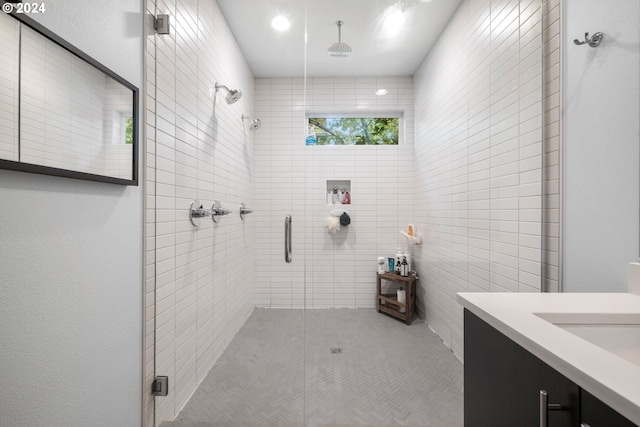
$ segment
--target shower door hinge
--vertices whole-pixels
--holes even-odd
[[[152,384],[152,394],[155,396],[168,396],[168,376],[157,376],[154,380]]]
[[[158,17],[154,17],[154,28],[157,34],[161,34],[162,35],[171,33],[170,32],[169,14],[160,14],[156,16]]]

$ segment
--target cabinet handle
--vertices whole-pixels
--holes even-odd
[[[548,427],[548,413],[547,409],[548,399],[548,394],[545,390],[540,390],[540,394],[539,399],[540,399],[539,408],[539,413],[540,421],[539,423],[540,427]]]
[[[539,396],[540,402],[539,406],[540,418],[540,427],[548,427],[548,410],[563,410],[562,406],[559,404],[548,404],[548,392],[544,390],[540,390],[540,394]]]
[[[284,239],[285,251],[285,263],[292,263],[292,235],[291,230],[292,218],[290,214],[285,217],[285,235]]]

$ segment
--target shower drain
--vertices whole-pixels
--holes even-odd
[[[330,353],[333,354],[342,354],[343,352],[343,348],[341,347],[331,347],[330,349]]]

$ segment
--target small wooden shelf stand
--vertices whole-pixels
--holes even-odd
[[[377,274],[377,284],[376,307],[377,312],[382,312],[404,321],[407,325],[411,325],[413,312],[415,308],[415,297],[417,276],[413,274],[407,277],[400,276],[393,273],[384,273],[382,274]],[[397,294],[382,294],[382,279],[397,282],[404,283],[406,290],[406,303],[400,303],[397,299]],[[402,307],[406,309],[404,313],[399,312]]]

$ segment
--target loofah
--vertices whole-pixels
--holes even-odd
[[[326,223],[329,233],[335,234],[336,232],[340,230],[340,222],[339,218],[331,216],[326,218]]]
[[[345,211],[340,217],[339,219],[340,223],[340,225],[344,226],[348,226],[350,223],[351,222],[350,217]]]

